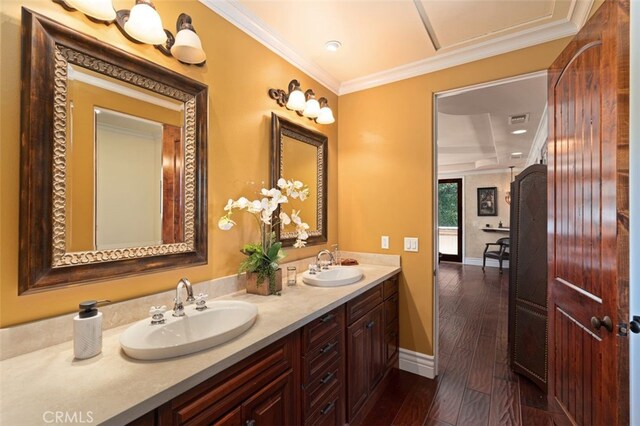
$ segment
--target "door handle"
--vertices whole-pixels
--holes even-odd
[[[613,330],[613,323],[610,317],[606,316],[602,319],[600,319],[595,316],[594,315],[591,319],[591,324],[594,329],[599,330],[603,326],[607,331],[612,332]]]
[[[636,334],[640,333],[640,316],[633,316],[633,320],[630,323],[629,327],[631,331],[635,334]]]

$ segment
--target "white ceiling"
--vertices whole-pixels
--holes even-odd
[[[414,76],[575,34],[585,21],[594,0],[199,0],[203,3],[336,93],[343,94]],[[323,47],[328,40],[339,40],[343,46],[336,52],[329,52]]]
[[[438,119],[437,123],[438,175],[465,174],[489,170],[508,170],[509,165],[520,169],[526,165],[531,154],[533,159],[537,153],[531,151],[537,142],[546,140],[547,131],[546,120],[547,84],[546,73],[542,72],[527,78],[440,96],[437,101]],[[528,114],[528,121],[524,124],[510,124],[509,116]],[[512,131],[521,129],[526,130],[525,134],[513,135]],[[521,152],[520,158],[515,158],[512,154]]]

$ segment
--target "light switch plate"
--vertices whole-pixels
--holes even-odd
[[[389,236],[381,236],[381,248],[384,249],[389,249]]]
[[[418,252],[419,250],[418,238],[416,237],[405,237],[404,240],[404,251],[411,252]]]

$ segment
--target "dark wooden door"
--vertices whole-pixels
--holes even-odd
[[[462,178],[456,178],[454,179],[438,179],[438,221],[439,243],[439,259],[445,261],[458,262],[462,263],[463,239],[463,232],[462,221],[463,215]]]
[[[548,181],[549,327],[550,363],[549,392],[574,423],[602,425],[628,424],[628,337],[619,336],[617,324],[628,319],[628,287],[629,265],[628,242],[628,162],[629,0],[618,0],[605,2],[552,65],[549,76],[549,177]]]
[[[244,424],[250,426],[277,426],[292,425],[295,423],[293,394],[293,372],[290,370],[272,382],[244,403],[242,409],[242,415]]]

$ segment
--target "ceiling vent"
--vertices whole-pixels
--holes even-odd
[[[512,125],[519,125],[527,123],[529,120],[529,114],[518,114],[520,115],[515,115],[509,116],[509,124]]]
[[[523,154],[519,152],[517,153],[511,153],[510,158],[513,159],[521,159]]]

